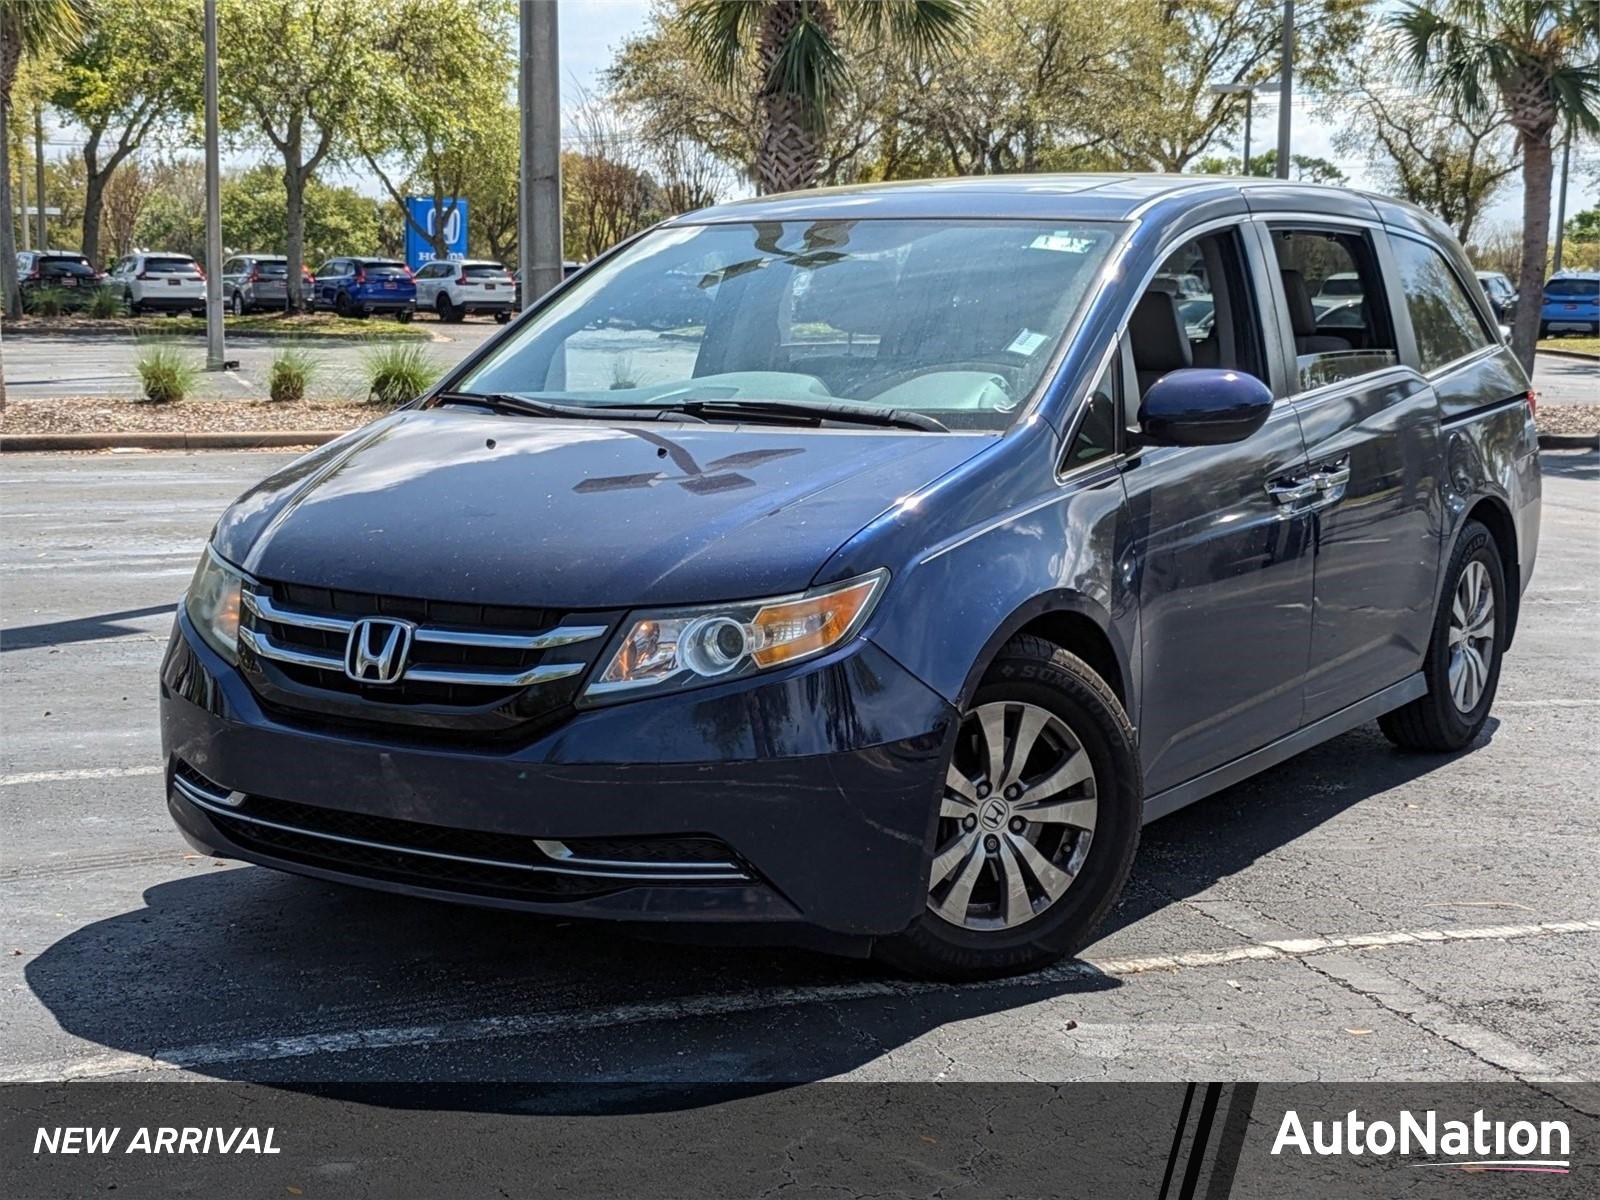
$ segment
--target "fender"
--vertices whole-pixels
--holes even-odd
[[[963,709],[969,704],[982,679],[1003,646],[1025,628],[1042,617],[1069,615],[1082,617],[1093,623],[1110,645],[1118,677],[1109,681],[1120,696],[1130,701],[1135,693],[1129,655],[1106,610],[1089,597],[1068,590],[1057,590],[1033,597],[1010,614],[982,646],[959,692],[957,707]]]

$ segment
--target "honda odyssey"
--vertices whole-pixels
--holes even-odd
[[[741,201],[676,218],[620,246],[556,288],[418,401],[307,455],[253,487],[220,517],[182,605],[160,675],[168,807],[186,838],[209,853],[394,892],[572,917],[717,925],[738,935],[877,955],[910,972],[955,977],[1023,970],[1083,947],[1128,877],[1142,825],[1370,720],[1406,751],[1461,751],[1484,729],[1536,552],[1540,489],[1532,394],[1457,243],[1434,217],[1375,195],[1274,181],[1087,175],[989,178],[826,190]],[[691,322],[640,320],[641,296],[677,297],[681,279],[704,297]],[[1314,303],[1331,278],[1362,301],[1325,328]],[[1185,323],[1176,278],[1210,298],[1209,320]]]

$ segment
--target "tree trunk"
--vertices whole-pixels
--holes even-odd
[[[98,171],[86,148],[85,157],[87,170],[85,185],[85,205],[83,219],[81,252],[97,270],[101,269],[99,250],[99,241],[105,186],[109,173]]]
[[[803,97],[791,92],[779,90],[773,79],[774,66],[800,19],[800,5],[793,0],[776,0],[768,5],[762,24],[758,47],[758,69],[764,84],[758,98],[761,124],[755,163],[755,181],[760,192],[766,194],[808,188],[816,185],[821,159],[821,114],[809,112]]]
[[[1552,153],[1548,128],[1541,136],[1524,134],[1522,260],[1518,279],[1519,297],[1513,331],[1512,347],[1527,372],[1532,373],[1542,305],[1544,274],[1549,233],[1552,177]]]
[[[9,134],[9,95],[0,95],[0,289],[4,295],[5,315],[16,318],[22,314],[21,298],[18,285],[15,232],[13,222],[13,207]]]
[[[286,193],[286,240],[287,274],[286,283],[287,305],[289,311],[296,313],[304,311],[304,298],[302,290],[304,246],[304,193],[305,175],[297,156],[285,154],[284,178]]]

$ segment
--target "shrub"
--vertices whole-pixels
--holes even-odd
[[[69,301],[65,289],[53,286],[45,286],[29,290],[25,295],[25,306],[29,314],[46,317],[59,317],[66,311]]]
[[[438,376],[438,368],[421,347],[412,345],[388,345],[369,352],[363,361],[370,402],[396,407],[413,399],[428,388]]]
[[[292,347],[281,350],[274,356],[269,369],[268,383],[270,399],[275,402],[296,402],[304,399],[311,379],[315,373],[316,361],[304,348]]]
[[[124,312],[124,303],[121,295],[109,288],[99,287],[91,293],[85,309],[86,315],[98,319],[108,319],[122,316]]]
[[[157,344],[145,349],[136,361],[136,368],[140,376],[145,398],[151,402],[162,403],[183,400],[194,388],[199,373],[193,363],[173,346]]]

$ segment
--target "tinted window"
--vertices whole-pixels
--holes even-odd
[[[257,260],[255,268],[263,278],[287,278],[287,263],[283,261]]]
[[[1549,281],[1545,287],[1545,297],[1555,300],[1593,300],[1600,296],[1600,279],[1557,278]]]
[[[406,274],[406,270],[403,264],[396,262],[384,260],[365,260],[360,264],[365,273],[370,277],[380,278],[402,276]]]
[[[1229,230],[1187,241],[1166,256],[1134,309],[1127,328],[1135,376],[1141,395],[1157,378],[1170,371],[1192,367],[1234,369],[1266,379],[1259,317],[1254,292],[1247,281],[1238,232]]]
[[[94,275],[93,269],[85,258],[78,257],[42,257],[38,263],[41,276],[64,276],[85,277]]]
[[[1287,229],[1274,226],[1272,234],[1284,307],[1290,322],[1296,357],[1298,391],[1307,391],[1382,370],[1397,364],[1396,342],[1370,241],[1365,233],[1312,229]]]
[[[149,274],[171,274],[192,275],[198,272],[197,264],[191,259],[172,257],[150,257],[145,260],[144,269]]]
[[[468,265],[462,269],[462,273],[469,279],[478,279],[499,280],[505,278],[507,273],[503,267],[495,265],[480,265]]]
[[[1417,343],[1421,369],[1426,373],[1490,344],[1492,340],[1460,281],[1443,256],[1431,246],[1407,237],[1393,236],[1392,242],[1401,282]]]
[[[1102,375],[1085,400],[1085,410],[1062,468],[1063,472],[1111,455],[1115,453],[1118,422],[1115,380],[1118,373],[1115,360]]]

